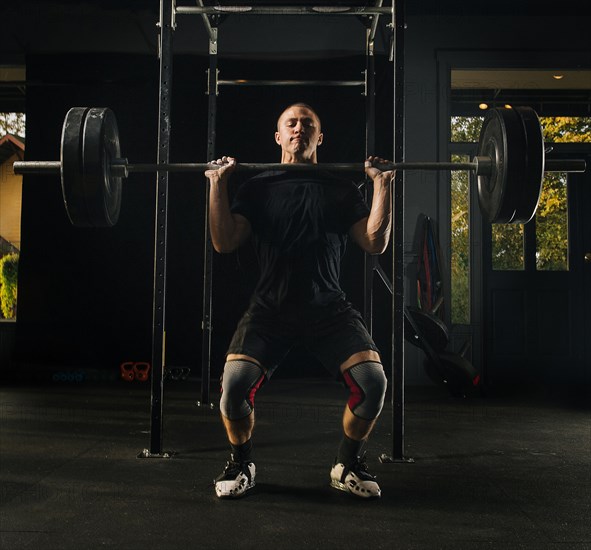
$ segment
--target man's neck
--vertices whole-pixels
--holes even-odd
[[[300,156],[296,156],[284,151],[282,152],[281,163],[284,164],[297,163],[316,164],[317,160],[316,153],[309,158],[305,158]]]

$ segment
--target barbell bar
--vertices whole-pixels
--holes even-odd
[[[491,159],[487,157],[474,157],[473,162],[408,162],[375,164],[380,170],[423,171],[474,171],[476,175],[490,175],[491,167]],[[196,172],[203,172],[210,169],[220,169],[221,165],[210,163],[139,163],[129,164],[126,158],[112,159],[111,166],[111,173],[118,177],[127,177],[129,173],[154,173],[160,171],[181,173]],[[364,163],[327,163],[305,164],[261,163],[240,163],[236,165],[236,172],[283,171],[316,173],[324,171],[341,172],[364,172]],[[50,174],[59,175],[62,167],[62,161],[15,161],[13,165],[15,174],[21,175],[28,174]],[[546,159],[545,172],[586,172],[586,161],[582,159]]]
[[[384,170],[471,171],[477,176],[479,205],[485,219],[492,223],[527,223],[535,214],[538,205],[544,172],[585,172],[587,163],[581,159],[546,159],[542,131],[538,116],[531,108],[518,107],[511,109],[490,109],[485,117],[480,135],[477,154],[471,162],[410,162],[388,163],[377,167]],[[13,164],[14,174],[60,174],[65,208],[72,224],[81,227],[109,227],[115,225],[120,213],[122,179],[132,173],[165,172],[200,172],[219,168],[218,164],[194,163],[131,164],[121,156],[117,123],[114,113],[108,108],[74,107],[66,115],[62,130],[60,161],[18,161]],[[322,171],[337,172],[364,172],[364,163],[283,164],[279,163],[238,163],[236,170],[246,172],[258,172],[270,170],[317,173]]]

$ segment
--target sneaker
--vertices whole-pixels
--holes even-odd
[[[214,481],[216,495],[220,498],[237,498],[242,496],[249,490],[255,486],[255,477],[256,469],[254,463],[250,462],[235,462],[233,455],[226,465],[223,471]]]
[[[362,498],[379,498],[381,495],[381,490],[374,477],[368,472],[364,457],[357,457],[355,463],[348,467],[341,463],[335,463],[330,472],[331,482],[331,486],[335,488],[355,495]]]

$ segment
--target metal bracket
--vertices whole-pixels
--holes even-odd
[[[215,95],[218,96],[219,94],[219,73],[220,73],[219,69],[216,69],[216,72],[214,80],[214,86],[212,87],[211,77],[210,69],[206,69],[207,77],[207,86],[206,95],[210,95],[213,87],[214,91],[215,89]]]
[[[211,27],[211,30],[209,40],[209,54],[212,55],[217,55],[218,53],[218,28],[216,27]]]
[[[157,59],[161,59],[162,44],[161,46],[162,34],[162,22],[163,18],[162,9],[162,3],[161,5],[161,11],[159,19],[156,23],[156,28],[160,29],[157,44]],[[176,0],[172,0],[172,5],[170,25],[172,31],[176,30]]]
[[[400,459],[396,459],[384,453],[383,454],[379,456],[379,461],[382,463],[398,463],[411,464],[415,462],[414,458],[404,457]]]
[[[394,23],[389,23],[386,25],[390,30],[390,39],[389,60],[390,62],[394,62],[395,52],[395,38],[394,29],[395,27]]]
[[[152,453],[147,449],[142,450],[137,456],[137,458],[164,458],[169,459],[167,458],[171,458],[177,453],[174,451],[166,451],[159,453]]]
[[[369,56],[373,56],[374,54],[375,39],[372,35],[372,30],[373,29],[369,28],[366,31],[366,54]]]

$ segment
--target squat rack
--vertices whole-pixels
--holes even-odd
[[[159,111],[157,165],[169,164],[171,120],[172,64],[173,60],[172,41],[177,15],[201,15],[209,37],[208,100],[208,125],[207,160],[215,157],[217,98],[220,86],[253,85],[290,85],[364,86],[366,117],[366,155],[373,154],[375,147],[375,69],[374,42],[380,15],[389,15],[391,32],[390,59],[393,63],[394,121],[393,162],[402,162],[404,149],[404,0],[392,0],[392,7],[382,7],[383,0],[374,0],[374,6],[353,7],[349,6],[205,6],[202,0],[196,0],[197,6],[176,6],[176,0],[160,0],[159,37]],[[221,16],[234,15],[352,15],[364,18],[371,17],[366,28],[366,64],[364,81],[296,81],[276,80],[254,81],[222,80],[218,78],[218,28]],[[399,171],[395,177],[393,193],[393,282],[391,283],[375,257],[366,254],[364,260],[364,283],[363,314],[371,333],[373,322],[373,283],[375,271],[392,294],[392,455],[381,455],[382,462],[395,462],[406,461],[404,454],[404,235],[404,171]],[[153,308],[151,398],[150,446],[137,456],[145,458],[172,456],[170,452],[163,451],[163,391],[166,342],[166,278],[167,256],[168,170],[157,171],[156,197]],[[204,243],[201,398],[198,405],[214,408],[210,401],[210,376],[212,313],[213,250],[208,227],[210,185],[206,185]]]

